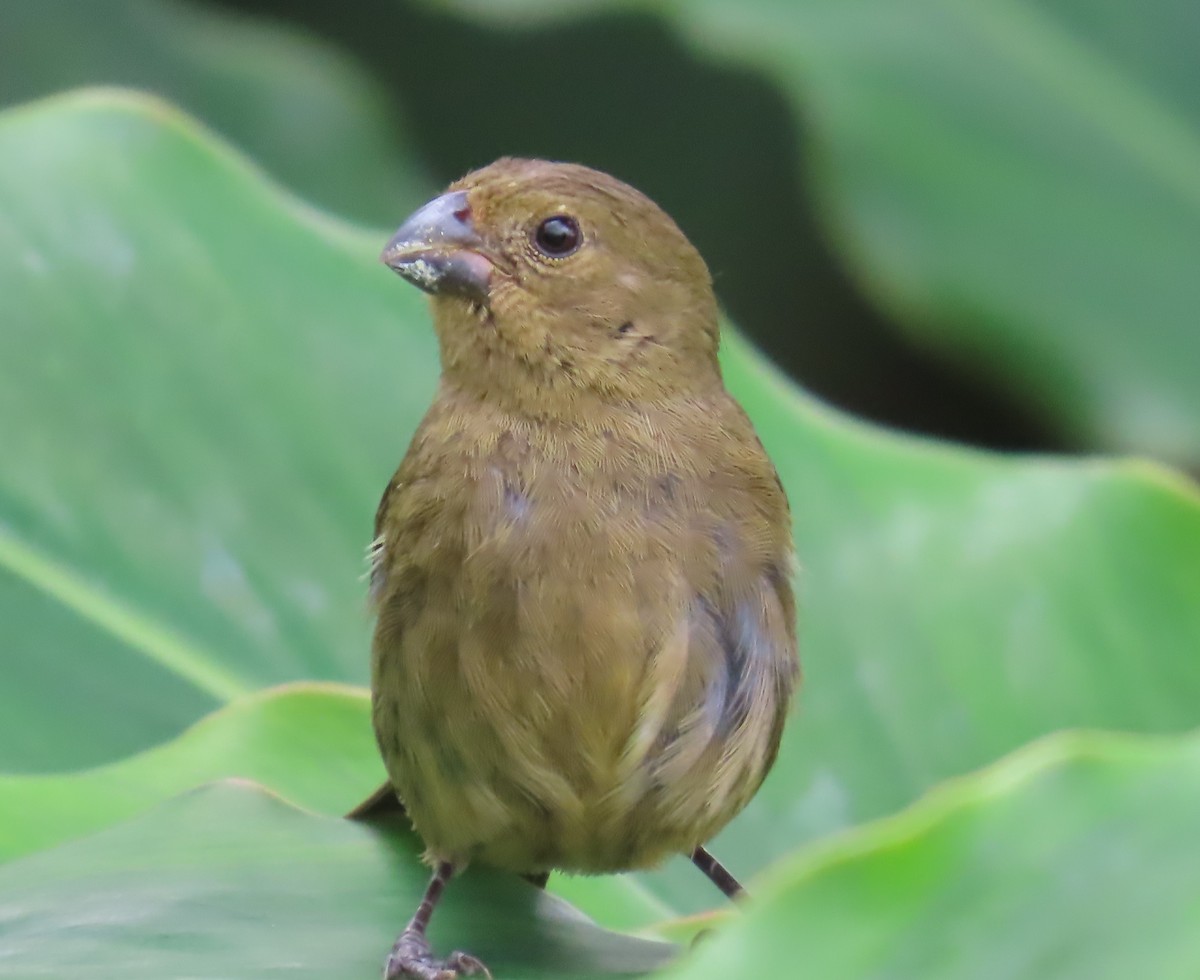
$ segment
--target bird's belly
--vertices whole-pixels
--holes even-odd
[[[654,753],[667,750],[662,737],[643,732],[656,681],[649,651],[663,645],[652,615],[631,591],[600,581],[578,582],[563,568],[550,584],[496,588],[492,603],[475,601],[472,615],[463,616],[453,588],[428,593],[427,603],[398,642],[376,651],[375,722],[388,772],[432,857],[459,862],[475,860],[525,873],[550,869],[602,872],[652,866],[673,853],[686,852],[716,832],[752,795],[774,747],[764,744],[772,735],[741,732],[732,758],[723,741],[709,730],[687,770],[666,779],[654,766]]]
[[[393,544],[397,556],[380,600],[373,656],[374,722],[388,772],[432,857],[458,862],[476,859],[524,873],[555,868],[599,873],[648,866],[708,839],[749,800],[773,759],[795,671],[794,641],[774,583],[782,579],[767,559],[739,559],[737,529],[713,529],[632,506],[602,512],[583,494],[562,495],[559,508],[499,488],[485,498],[504,503],[503,520],[468,509]],[[732,558],[746,567],[735,588],[717,589],[713,584]],[[550,511],[558,519],[535,521],[529,515]]]
[[[659,833],[650,834],[654,848],[636,847],[635,822],[644,821],[640,767],[622,756],[635,726],[643,671],[632,656],[614,656],[618,631],[599,627],[591,632],[566,622],[540,630],[482,620],[443,632],[434,624],[415,623],[391,669],[385,669],[373,688],[389,694],[376,697],[376,728],[393,736],[383,750],[392,777],[416,827],[434,855],[455,860],[476,859],[522,872],[556,867],[600,871],[652,863],[681,846]]]

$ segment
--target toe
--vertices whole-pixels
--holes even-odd
[[[489,970],[483,962],[473,955],[462,952],[456,951],[447,958],[446,965],[455,971],[457,975],[466,976],[480,976],[492,980],[492,976]]]

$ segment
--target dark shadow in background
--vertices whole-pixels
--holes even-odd
[[[449,181],[504,154],[579,161],[610,172],[640,188],[672,214],[705,256],[713,272],[721,301],[733,318],[775,361],[813,392],[844,409],[886,424],[1002,449],[1062,449],[1050,430],[988,383],[906,344],[864,299],[826,245],[810,203],[802,198],[795,167],[803,155],[803,138],[782,95],[754,73],[698,60],[654,17],[632,14],[579,17],[570,23],[509,29],[485,26],[399,0],[362,0],[350,6],[312,0],[221,0],[228,6],[294,21],[352,51],[389,89],[433,174]],[[398,223],[418,202],[397,200],[394,213],[378,215],[379,225]]]

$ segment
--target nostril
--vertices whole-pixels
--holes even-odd
[[[464,223],[468,223],[471,217],[471,212],[469,207],[465,206],[458,209],[453,212],[453,217],[460,222]]]

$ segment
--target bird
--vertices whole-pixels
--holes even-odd
[[[597,874],[655,867],[673,854],[687,855],[731,899],[744,890],[705,846],[754,796],[774,762],[799,679],[790,509],[784,488],[747,415],[725,388],[718,359],[719,313],[708,267],[676,223],[648,197],[610,175],[578,164],[506,157],[468,174],[407,218],[381,252],[384,264],[428,294],[442,368],[434,398],[379,504],[369,554],[370,595],[375,618],[371,655],[372,722],[389,780],[383,794],[402,802],[433,871],[423,899],[385,960],[386,979],[436,980],[491,973],[469,952],[434,955],[426,928],[448,882],[472,862],[507,869],[542,885],[551,871]]]

